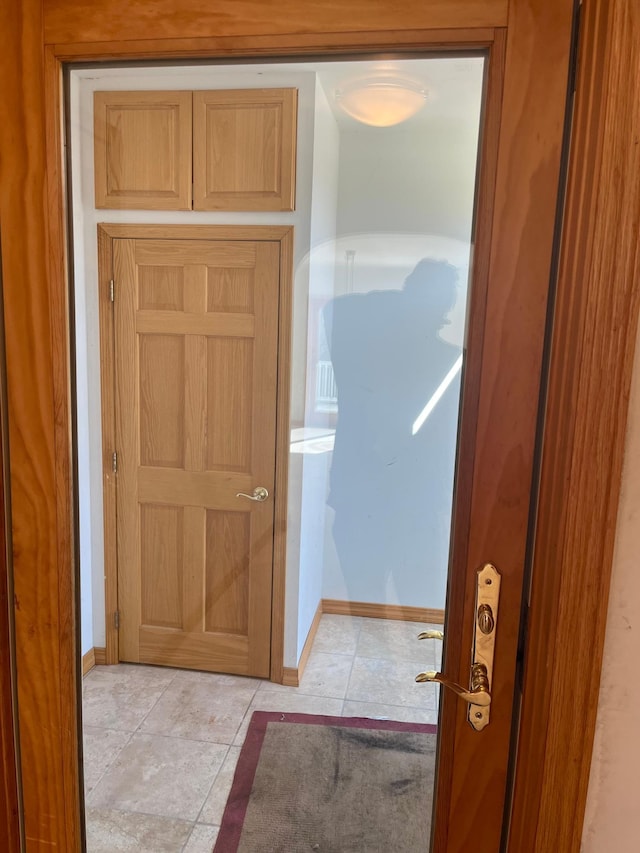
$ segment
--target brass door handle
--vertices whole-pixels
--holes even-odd
[[[482,707],[488,707],[491,702],[491,696],[486,666],[481,663],[473,664],[471,676],[471,689],[466,689],[448,679],[441,673],[433,671],[427,671],[418,674],[415,679],[417,683],[432,682],[437,682],[452,690],[462,699],[470,704]]]
[[[441,673],[434,671],[420,672],[416,678],[416,682],[437,682],[450,689],[469,704],[467,715],[468,721],[476,731],[481,731],[490,723],[490,710],[494,673],[494,659],[501,577],[494,564],[486,563],[476,572],[476,596],[474,612],[474,637],[470,663],[471,667],[470,688],[465,688],[449,680]],[[444,639],[444,633],[436,630],[429,630],[419,634],[418,639]]]
[[[246,498],[253,501],[262,502],[266,501],[269,496],[269,493],[267,489],[263,487],[256,487],[251,495],[244,493],[237,493],[235,497],[241,497]]]
[[[444,640],[444,632],[439,630],[428,630],[420,633],[418,636],[418,640],[431,639]]]

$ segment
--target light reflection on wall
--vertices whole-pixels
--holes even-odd
[[[308,342],[307,405],[304,426],[291,431],[291,452],[309,457],[305,464],[306,496],[313,494],[316,513],[323,495],[324,541],[316,553],[323,563],[323,597],[433,607],[444,607],[462,346],[464,341],[469,253],[469,243],[436,235],[362,234],[342,237],[313,249],[307,263],[326,272],[314,278],[325,286],[310,292]],[[438,318],[438,301],[412,300],[402,288],[412,270],[424,257],[447,262],[458,272],[453,298]],[[334,375],[335,401],[318,391],[328,387],[326,378],[318,382],[319,371],[327,367],[352,374],[348,380]],[[349,306],[341,319],[340,368],[336,360],[332,307]],[[441,389],[420,429],[413,430],[426,405]],[[336,428],[339,448],[344,447],[342,461],[335,456]],[[336,482],[343,496],[336,499]]]

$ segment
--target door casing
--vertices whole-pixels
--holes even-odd
[[[235,53],[254,53],[261,47],[282,53],[293,46],[312,52],[344,49],[345,41],[374,48],[386,42],[377,30],[393,25],[399,41],[415,45],[420,25],[433,27],[426,41],[442,39],[448,3],[380,4],[379,15],[357,3],[343,6],[340,27],[349,37],[331,31],[336,23],[329,4],[322,4],[313,21],[296,19],[294,2],[279,4],[290,24],[280,39],[274,39],[256,7],[252,34],[243,42],[241,27],[252,11],[225,31],[209,5],[193,4],[192,26],[185,29],[184,4],[165,0],[151,26],[144,4],[98,3],[87,13],[81,0],[47,0],[44,11],[37,0],[2,7],[3,77],[7,83],[7,120],[0,134],[3,158],[1,216],[10,415],[12,514],[16,578],[20,713],[26,832],[33,850],[44,840],[64,851],[78,849],[80,836],[75,717],[78,664],[74,662],[70,424],[64,210],[61,176],[60,62],[77,58],[119,58],[221,51],[225,38],[197,39],[203,25],[229,39],[225,45]],[[535,795],[514,800],[512,828],[530,823],[519,850],[549,851],[562,842],[564,850],[577,850],[588,775],[600,666],[622,456],[631,359],[638,312],[638,295],[634,287],[640,192],[636,181],[618,182],[614,170],[622,159],[627,168],[638,168],[637,138],[640,120],[633,84],[640,55],[639,10],[633,0],[585,0],[581,60],[565,222],[555,321],[565,335],[551,350],[547,418],[555,427],[544,434],[537,541],[548,547],[533,576],[529,624],[546,623],[554,593],[558,633],[530,635],[521,742],[536,741],[527,771],[536,770]],[[467,25],[506,24],[506,2],[460,2]],[[585,737],[576,736],[576,712],[564,697],[571,694],[576,709],[590,708],[580,720]],[[44,733],[39,724],[41,707],[47,707],[49,725]],[[535,13],[535,2],[521,2],[522,14]],[[590,342],[608,342],[588,359]],[[562,778],[562,803],[552,796]],[[553,505],[567,508],[551,522]],[[522,767],[522,750],[516,765],[516,779]],[[565,463],[553,469],[554,456]]]

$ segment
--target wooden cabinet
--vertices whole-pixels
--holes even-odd
[[[295,203],[295,178],[297,91],[293,89],[247,89],[186,92],[95,92],[94,101],[95,208],[187,210],[292,211]]]
[[[259,90],[230,90],[194,92],[194,210],[294,210],[295,197],[296,108],[297,94],[296,89],[263,89]]]
[[[141,92],[95,92],[94,99],[95,208],[191,210],[192,93],[188,91],[145,91]]]

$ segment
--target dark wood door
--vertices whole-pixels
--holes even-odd
[[[468,677],[477,567],[490,559],[503,575],[491,725],[479,735],[468,726],[465,707],[445,693],[441,723],[435,850],[496,852],[503,821],[529,507],[539,389],[566,98],[573,3],[569,0],[458,0],[408,4],[346,2],[336,16],[334,3],[208,3],[100,2],[88,16],[84,0],[57,0],[45,4],[43,30],[47,53],[48,143],[37,150],[48,162],[53,221],[47,238],[43,219],[35,263],[43,266],[46,249],[53,250],[52,273],[38,267],[36,279],[47,284],[49,273],[64,285],[59,122],[58,58],[111,58],[288,54],[392,50],[488,49],[491,68],[480,178],[475,251],[475,303],[471,310],[460,454],[466,465],[460,469],[447,622],[446,675],[463,684]],[[64,287],[45,287],[43,305],[51,297],[56,320],[51,328],[41,314],[37,331],[53,329],[55,369],[38,390],[37,405],[29,406],[17,394],[21,378],[32,374],[13,361],[9,381],[19,405],[11,423],[19,461],[21,432],[42,440],[38,456],[49,479],[39,480],[37,501],[44,529],[61,525],[60,538],[43,555],[31,540],[28,496],[18,493],[14,547],[58,582],[46,601],[51,612],[46,631],[69,628],[72,610],[68,579],[71,519],[65,500],[57,510],[55,496],[66,496],[69,383],[65,371]],[[76,848],[75,780],[67,718],[62,713],[51,718],[55,743],[39,757],[37,731],[24,732],[23,757],[45,779],[63,779],[63,794],[33,784],[26,792],[25,805],[32,839],[67,851]],[[57,709],[69,678],[73,642],[62,642],[48,660],[45,641],[38,631],[19,649],[26,670],[39,654],[47,681],[25,680],[21,689],[25,704],[38,697]],[[44,131],[45,94],[36,81],[42,78],[39,9],[33,7],[30,56],[34,91],[27,122],[20,138],[32,142]],[[19,353],[24,329],[18,324],[9,345]],[[21,580],[26,608],[40,601]],[[22,244],[17,244],[12,261],[15,269]],[[37,300],[24,301],[26,317]],[[19,211],[37,209],[24,203],[16,201]],[[11,111],[23,116],[22,108],[12,101]],[[60,408],[50,412],[54,392]]]

